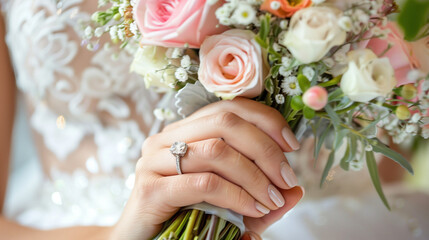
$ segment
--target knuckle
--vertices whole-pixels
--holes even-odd
[[[260,168],[256,167],[252,175],[252,179],[253,183],[252,185],[257,186],[268,186],[268,180],[267,178]]]
[[[152,145],[156,143],[157,136],[159,135],[153,135],[148,137],[147,137],[143,143],[142,146],[142,151],[144,154],[145,149],[150,149]]]
[[[247,209],[249,204],[249,194],[242,188],[240,188],[240,189],[237,196],[237,205],[239,208],[240,209]]]
[[[279,153],[279,147],[277,145],[270,142],[267,142],[262,144],[262,151],[261,151],[263,155],[264,156],[269,159],[270,159],[275,156]]]
[[[241,119],[235,114],[231,112],[224,112],[217,115],[216,114],[215,120],[215,124],[218,126],[226,128],[231,128],[235,126],[240,123]]]
[[[198,192],[206,193],[210,193],[216,190],[220,184],[220,178],[216,176],[217,175],[210,173],[206,173],[208,174],[203,174],[199,176],[198,177],[195,182],[195,186]]]
[[[211,139],[204,143],[202,149],[203,153],[210,159],[220,159],[221,156],[225,154],[225,153],[229,147],[223,140],[219,139]]]

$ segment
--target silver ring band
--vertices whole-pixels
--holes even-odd
[[[182,157],[186,154],[188,147],[186,143],[178,141],[179,142],[174,142],[172,146],[170,147],[170,151],[176,158],[176,168],[177,172],[179,175],[183,174],[181,168],[181,157]]]
[[[181,175],[182,173],[180,163],[181,157],[178,155],[176,155],[176,169],[178,174]]]

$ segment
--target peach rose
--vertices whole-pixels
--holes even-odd
[[[215,10],[224,4],[224,0],[220,0],[213,4],[208,3],[206,0],[139,0],[135,8],[135,19],[142,36],[141,45],[156,45],[166,47],[184,47],[186,43],[192,48],[199,48],[201,44],[207,36],[221,33],[228,29],[224,26],[217,26],[219,23],[215,15]]]
[[[403,85],[411,82],[407,79],[407,75],[410,70],[415,69],[420,67],[420,63],[416,58],[413,53],[411,45],[403,39],[403,35],[399,28],[393,22],[389,22],[385,27],[381,27],[382,30],[389,29],[390,33],[388,34],[386,39],[374,38],[370,40],[363,42],[359,47],[367,48],[371,49],[376,55],[382,54],[387,48],[390,43],[392,46],[388,51],[384,53],[383,57],[387,57],[389,59],[392,66],[395,71],[395,76],[398,82],[398,85]]]
[[[306,8],[310,6],[312,2],[311,0],[293,0],[295,1],[289,0],[265,0],[260,9],[271,13],[279,17],[284,18],[290,17],[297,11],[303,8]]]
[[[266,58],[266,53],[264,53],[258,43],[254,40],[255,34],[248,30],[241,30],[235,29],[229,30],[220,35],[208,37],[203,43],[200,50],[200,66],[198,74],[200,81],[207,90],[224,99],[231,99],[237,96],[252,98],[260,95],[264,88],[264,80],[270,70]]]

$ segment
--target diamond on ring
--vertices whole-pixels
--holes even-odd
[[[178,174],[182,174],[180,163],[181,157],[182,157],[186,154],[188,147],[186,143],[182,142],[176,142],[170,147],[170,151],[176,158],[176,169],[178,173]]]

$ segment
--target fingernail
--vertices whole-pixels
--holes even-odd
[[[253,235],[249,234],[251,240],[256,240],[256,239]]]
[[[284,127],[282,131],[282,135],[286,142],[290,147],[294,151],[299,149],[300,147],[300,143],[299,143],[291,129],[287,127]]]
[[[286,183],[290,188],[295,187],[298,183],[298,182],[297,178],[292,169],[286,162],[282,162],[281,165],[281,174],[283,178]]]
[[[257,210],[264,214],[266,214],[270,213],[270,210],[261,204],[262,203],[256,202],[255,205]]]
[[[285,202],[284,198],[283,197],[279,191],[274,186],[270,184],[268,187],[268,192],[271,199],[275,204],[276,206],[280,208],[280,207],[284,206]]]

